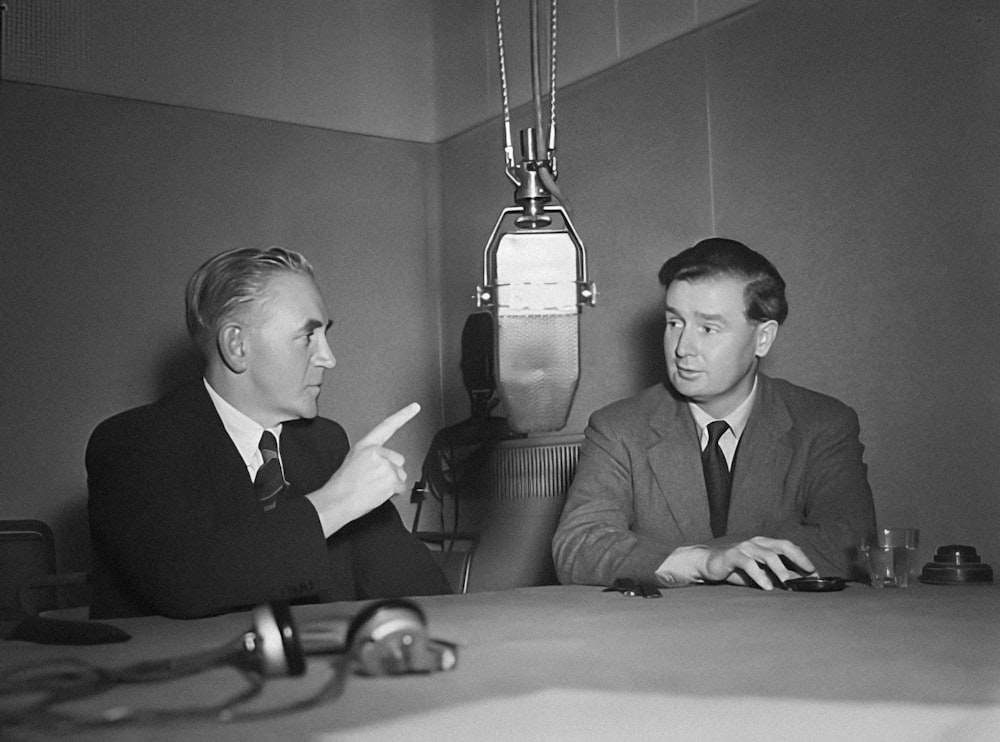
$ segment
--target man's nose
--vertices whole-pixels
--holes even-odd
[[[696,354],[695,341],[692,330],[688,327],[683,327],[677,334],[675,338],[674,349],[674,354],[679,357],[684,357]]]
[[[331,369],[336,365],[336,360],[325,336],[321,336],[318,350],[314,358],[315,365],[320,366],[324,368]]]

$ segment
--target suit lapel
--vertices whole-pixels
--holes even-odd
[[[227,432],[204,386],[202,381],[184,397],[183,413],[188,418],[183,428],[190,440],[197,442],[197,459],[200,470],[213,481],[212,492],[234,492],[243,489],[248,497],[256,498],[245,464]]]
[[[758,527],[761,515],[773,512],[772,503],[777,503],[784,489],[784,482],[793,452],[786,437],[792,426],[792,418],[782,399],[775,393],[767,377],[758,375],[758,395],[737,451],[729,515],[729,531],[740,532]]]
[[[651,425],[657,438],[647,451],[648,459],[655,480],[679,531],[685,538],[699,540],[711,533],[707,494],[697,440],[697,430],[689,410],[684,402],[675,399],[665,390],[658,409],[651,418]]]

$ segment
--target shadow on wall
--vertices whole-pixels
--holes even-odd
[[[663,335],[665,327],[665,321],[662,307],[657,306],[636,317],[626,347],[635,348],[634,363],[634,392],[667,380],[665,359],[663,353]]]
[[[90,566],[90,539],[87,512],[87,494],[86,485],[72,489],[58,499],[62,506],[53,516],[53,521],[49,524],[54,534],[56,546],[57,570],[63,572],[88,571]]]

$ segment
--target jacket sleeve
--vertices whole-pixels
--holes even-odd
[[[608,585],[619,577],[630,577],[646,581],[655,581],[655,570],[680,543],[672,544],[645,534],[637,525],[633,498],[632,457],[622,433],[617,430],[608,417],[596,413],[591,418],[585,433],[575,476],[568,492],[564,509],[553,540],[553,558],[559,580],[565,584],[585,584]]]
[[[343,535],[351,540],[355,583],[357,587],[359,599],[386,598],[453,593],[452,589],[429,549],[406,529],[394,505],[387,501],[343,529]]]

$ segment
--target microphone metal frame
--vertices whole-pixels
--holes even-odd
[[[509,285],[498,283],[496,262],[497,251],[503,236],[509,234],[526,235],[567,235],[576,249],[576,310],[578,313],[584,305],[595,306],[597,295],[596,284],[589,280],[585,247],[579,237],[565,209],[558,205],[545,205],[539,212],[546,214],[557,214],[563,219],[564,229],[538,228],[522,228],[520,224],[513,230],[501,233],[501,227],[506,218],[513,214],[520,214],[522,220],[526,211],[520,207],[508,207],[502,210],[484,250],[483,263],[483,283],[477,287],[476,294],[477,307],[495,310],[502,308],[516,311],[524,308],[501,304],[498,300],[498,290]],[[566,307],[561,307],[561,313],[565,313]]]

